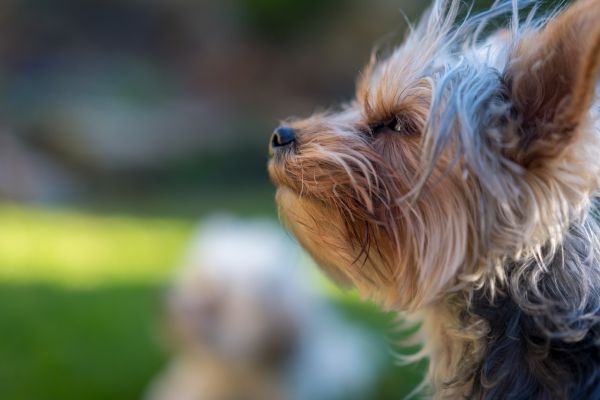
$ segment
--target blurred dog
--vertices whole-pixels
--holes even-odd
[[[176,356],[165,372],[151,385],[148,400],[324,400],[368,398],[375,381],[380,350],[367,333],[341,320],[308,289],[298,267],[299,251],[275,224],[267,221],[243,221],[225,218],[217,218],[205,224],[192,245],[188,258],[178,276],[169,296],[167,325],[174,340]]]
[[[564,10],[539,17],[538,3],[497,0],[490,10],[458,19],[462,12],[459,0],[436,0],[423,21],[411,31],[403,44],[379,61],[375,56],[358,80],[356,98],[336,111],[318,113],[307,119],[286,121],[272,136],[269,173],[278,188],[277,199],[282,219],[319,264],[340,283],[357,287],[364,296],[376,299],[385,309],[398,310],[422,321],[423,352],[431,357],[428,380],[437,398],[516,399],[600,399],[600,297],[599,230],[595,215],[600,173],[600,122],[595,91],[600,63],[600,0],[581,0]],[[503,20],[509,20],[507,27],[485,36]]]

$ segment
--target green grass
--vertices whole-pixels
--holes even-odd
[[[96,399],[126,400],[140,398],[149,381],[165,363],[167,356],[162,349],[157,331],[163,288],[179,258],[196,224],[195,220],[182,217],[174,218],[138,217],[19,207],[0,203],[0,398],[13,400]],[[325,290],[343,313],[356,322],[367,327],[382,338],[393,330],[393,316],[380,313],[371,305],[360,303],[354,295],[343,294],[329,285],[324,285]],[[408,393],[420,378],[422,366],[399,368],[394,366],[391,354],[380,378],[376,399],[397,399]]]
[[[99,400],[108,399],[138,399],[151,377],[166,360],[153,329],[158,308],[160,291],[157,287],[140,285],[115,286],[90,289],[70,289],[41,285],[0,285],[0,398],[16,400],[75,399]]]
[[[194,227],[194,222],[182,219],[139,218],[124,216],[100,217],[84,213],[20,208],[13,206],[2,206],[0,212],[0,281],[18,283],[43,282],[75,287],[124,283],[155,283],[164,281],[183,249],[186,241]]]

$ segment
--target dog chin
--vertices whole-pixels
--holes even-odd
[[[316,201],[296,193],[288,187],[280,186],[275,194],[281,220],[326,275],[338,285],[344,288],[351,288],[355,286],[350,278],[343,270],[339,263],[345,263],[349,257],[342,249],[346,245],[340,232],[332,232],[330,228],[337,225],[329,218],[329,222],[324,218],[327,213],[322,210],[323,206]],[[339,242],[339,246],[331,247],[330,242]],[[338,252],[332,252],[330,248],[337,248]]]

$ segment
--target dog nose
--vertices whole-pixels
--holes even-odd
[[[291,128],[282,126],[284,127],[278,127],[274,132],[271,139],[271,148],[273,149],[282,147],[287,146],[291,144],[295,141],[295,131]]]

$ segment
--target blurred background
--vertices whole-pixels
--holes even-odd
[[[133,399],[141,397],[153,376],[164,367],[169,357],[158,330],[165,289],[196,225],[215,211],[276,219],[273,193],[265,171],[268,137],[281,118],[304,115],[351,98],[355,76],[368,59],[372,46],[398,43],[406,27],[402,12],[413,22],[428,4],[415,0],[55,0],[1,0],[0,13],[0,399]],[[317,277],[314,282],[342,315],[369,330],[384,343],[395,325],[394,316],[380,313],[371,305],[360,302],[353,293],[341,293]],[[419,382],[423,366],[395,367],[391,344],[372,399],[400,398]],[[489,1],[477,1],[477,7],[484,7]]]

